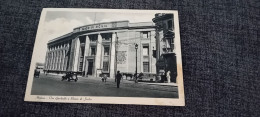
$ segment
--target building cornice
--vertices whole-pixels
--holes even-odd
[[[137,23],[131,23],[129,27],[129,22],[127,21],[119,21],[115,22],[109,22],[94,24],[86,25],[78,27],[76,28],[80,28],[85,26],[89,26],[101,24],[110,23],[118,23],[118,22],[120,23],[125,22],[125,23],[127,22],[128,24],[121,27],[116,27],[95,29],[90,30],[78,31],[73,31],[69,33],[63,35],[53,39],[49,41],[48,40],[48,45],[52,45],[52,44],[60,41],[66,38],[70,38],[72,39],[77,37],[77,35],[84,35],[82,34],[86,35],[87,33],[91,33],[93,34],[95,32],[107,31],[110,30],[111,32],[115,32],[112,30],[129,30],[140,29],[155,28],[155,24],[154,26],[152,22],[150,22],[150,26],[146,21],[147,24],[143,25],[137,25],[131,26],[134,24],[139,24]],[[73,30],[76,29],[75,27]]]

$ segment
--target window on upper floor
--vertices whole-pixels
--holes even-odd
[[[91,52],[91,56],[95,56],[96,54],[96,48],[95,47],[91,47],[90,51],[91,50],[90,54]]]
[[[109,55],[110,48],[108,47],[104,47],[104,55],[107,56]]]
[[[96,34],[92,34],[94,35],[89,35],[89,38],[90,42],[96,42],[97,41],[98,35]]]
[[[85,50],[85,46],[84,46],[82,47],[81,47],[80,51],[81,49],[81,56],[84,56]]]
[[[111,40],[112,36],[112,33],[103,33],[102,35],[101,33],[102,39],[103,40],[107,41]]]
[[[148,31],[144,31],[143,33],[142,31],[142,38],[149,38],[149,32]]]
[[[148,56],[149,54],[149,47],[150,46],[146,45],[144,46],[143,47],[143,56]]]

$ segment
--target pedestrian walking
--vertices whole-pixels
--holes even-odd
[[[103,76],[104,81],[102,82],[106,82],[107,78],[107,75],[105,73]]]
[[[121,71],[117,71],[116,80],[117,84],[117,88],[119,88],[121,77],[122,79],[122,76],[120,72]]]

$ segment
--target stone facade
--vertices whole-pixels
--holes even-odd
[[[174,17],[173,14],[169,14],[159,13],[155,15],[155,18],[153,18],[153,22],[155,23],[156,27],[156,59],[157,75],[161,78],[157,79],[163,82],[164,82],[167,80],[166,78],[166,74],[169,70],[170,72],[171,82],[176,82],[177,72],[176,58],[174,42],[174,38],[175,38],[173,21]]]
[[[154,23],[150,22],[134,23],[130,23],[127,21],[119,21],[115,22],[110,22],[87,25],[79,27],[73,29],[73,32],[67,34],[60,37],[54,39],[48,42],[48,50],[46,54],[45,68],[48,72],[57,73],[64,73],[68,71],[78,72],[80,74],[84,76],[88,75],[95,76],[99,76],[100,73],[104,73],[109,75],[110,77],[114,78],[116,71],[119,70],[123,73],[131,74],[135,74],[136,62],[136,55],[135,44],[139,44],[137,51],[137,72],[150,73],[156,73],[156,66],[155,68],[156,59],[152,56],[152,52],[156,45],[155,32],[155,27]]]

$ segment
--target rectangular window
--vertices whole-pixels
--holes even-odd
[[[102,35],[101,33],[102,39],[103,40],[107,41],[111,40],[112,36],[112,33],[103,33]]]
[[[96,54],[96,48],[95,47],[91,47],[91,56],[95,56]]]
[[[143,62],[143,72],[149,72],[149,62]]]
[[[79,39],[81,44],[86,42],[86,36],[80,36]]]
[[[109,52],[110,48],[108,47],[104,47],[104,55],[107,56],[109,55]]]
[[[89,35],[90,42],[96,42],[98,37],[99,36],[95,34],[93,35]]]
[[[144,31],[146,32],[142,32],[142,38],[148,38],[149,37],[148,33],[149,35],[148,31]]]
[[[97,38],[90,38],[90,42],[96,42],[97,40]]]
[[[149,46],[143,46],[143,56],[148,56],[149,54]]]
[[[83,58],[84,60],[83,56],[81,57],[80,58],[80,62],[83,62]]]
[[[82,71],[83,66],[83,62],[80,62],[79,67],[79,71]]]
[[[85,48],[85,46],[82,46],[81,49],[81,56],[84,56]]]
[[[109,63],[108,61],[104,61],[103,64],[103,71],[108,71]]]

